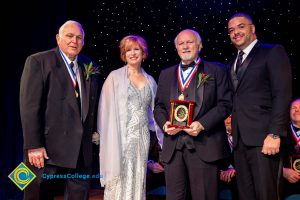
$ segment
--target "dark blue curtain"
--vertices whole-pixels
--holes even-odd
[[[6,16],[1,16],[4,22],[2,29],[5,36],[3,39],[5,45],[3,49],[6,52],[2,55],[1,68],[2,72],[1,81],[1,100],[0,111],[3,116],[0,122],[0,200],[12,199],[17,200],[23,198],[23,193],[7,176],[23,161],[23,141],[19,110],[19,87],[20,79],[24,64],[27,56],[38,51],[46,50],[56,46],[55,36],[59,27],[67,18],[68,13],[66,9],[67,1],[56,0],[47,2],[30,0],[25,2],[7,2],[8,6],[4,7],[10,14]]]

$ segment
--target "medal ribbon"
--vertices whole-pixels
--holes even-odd
[[[184,79],[182,69],[181,64],[179,64],[178,71],[178,79],[180,86],[182,92],[187,88],[193,77],[196,74],[199,63],[200,65],[201,60],[202,59],[198,58],[195,65],[194,64],[193,68],[190,72],[186,78],[187,79]]]
[[[77,80],[76,74],[74,73],[73,69],[71,69],[70,65],[67,61],[63,54],[62,53],[60,49],[59,50],[61,55],[63,59],[67,66],[68,71],[72,81],[72,86],[73,84],[74,90],[76,88]]]
[[[292,124],[290,125],[293,136],[296,142],[296,143],[300,142],[300,133],[297,133],[294,129]]]

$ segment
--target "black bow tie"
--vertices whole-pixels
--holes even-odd
[[[186,65],[181,63],[181,67],[183,71],[184,69],[184,71],[188,69],[189,67],[193,67],[195,64],[194,60],[192,63],[191,61],[191,63]]]
[[[293,126],[294,131],[297,132],[300,130],[300,128]]]

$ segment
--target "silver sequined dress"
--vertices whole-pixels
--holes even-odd
[[[121,177],[109,190],[105,190],[105,200],[145,200],[145,189],[146,175],[148,154],[150,139],[148,125],[148,110],[151,103],[151,90],[149,85],[147,83],[142,89],[138,89],[130,83],[128,90],[128,95],[127,100],[128,104],[127,113],[128,111],[127,122],[127,128],[126,143],[123,152],[124,152],[122,160],[121,173]]]

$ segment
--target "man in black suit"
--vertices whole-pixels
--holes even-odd
[[[236,180],[236,171],[234,167],[234,163],[233,154],[234,153],[231,153],[230,156],[219,163],[220,169],[220,176],[219,189],[221,193],[219,194],[222,194],[222,188],[225,192],[227,188],[228,189],[229,189],[231,193],[232,200],[238,200],[238,196]],[[233,150],[232,132],[231,121],[231,114],[230,116],[226,118],[224,122],[225,124],[227,135],[228,142],[230,147],[231,151]]]
[[[193,30],[187,29],[180,32],[175,39],[175,44],[178,54],[181,59],[180,64],[166,69],[161,72],[158,83],[158,88],[155,100],[154,116],[156,121],[165,134],[164,136],[162,152],[162,160],[165,165],[166,187],[166,196],[167,200],[180,200],[185,199],[187,195],[191,196],[193,200],[200,199],[206,200],[217,199],[218,170],[217,161],[230,155],[230,149],[227,141],[224,120],[231,113],[232,103],[232,93],[229,86],[228,78],[225,67],[219,63],[207,62],[200,59],[199,53],[202,48],[202,42],[199,34]],[[192,117],[192,122],[188,128],[181,128],[169,127],[170,123],[169,119],[170,111],[170,100],[181,98],[195,102],[194,113]]]
[[[284,184],[283,191],[284,199],[290,195],[294,195],[296,194],[300,195],[300,171],[299,167],[300,159],[300,98],[296,98],[291,104],[290,109],[290,118],[291,122],[288,128],[288,133],[285,145],[284,152],[284,159],[283,176],[284,178],[283,182]]]
[[[281,166],[282,157],[280,152],[281,138],[286,136],[286,127],[288,123],[289,115],[289,106],[292,95],[292,82],[290,61],[284,48],[280,45],[263,44],[258,41],[255,32],[255,26],[250,16],[244,13],[237,13],[230,18],[228,24],[228,31],[231,41],[238,50],[238,55],[229,65],[232,83],[232,87],[234,91],[233,102],[232,125],[234,149],[234,156],[235,166],[237,173],[237,180],[240,199],[254,200],[263,200],[278,199],[279,195],[278,186],[282,170]]]
[[[81,24],[75,21],[68,21],[60,27],[59,32],[56,36],[58,47],[47,51],[41,52],[31,55],[27,58],[21,80],[20,91],[20,109],[24,141],[24,151],[25,163],[34,173],[38,177],[26,187],[24,195],[24,199],[53,199],[56,191],[56,185],[59,179],[64,181],[65,191],[65,199],[88,199],[88,192],[91,175],[92,159],[92,134],[95,129],[95,119],[97,108],[99,92],[99,83],[96,75],[97,69],[92,61],[88,58],[79,54],[84,44],[84,39],[85,35]],[[57,175],[56,178],[49,180],[52,175]]]

